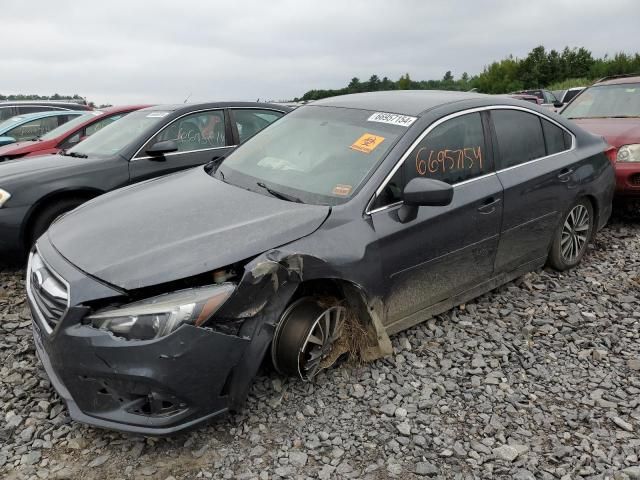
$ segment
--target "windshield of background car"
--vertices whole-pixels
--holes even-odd
[[[66,133],[75,130],[79,126],[91,119],[96,117],[102,115],[102,112],[92,112],[84,115],[80,115],[65,123],[45,134],[40,137],[40,141],[41,140],[45,141],[54,139]]]
[[[163,119],[171,112],[155,110],[140,110],[129,114],[116,122],[106,126],[89,137],[76,146],[68,150],[68,153],[75,153],[99,158],[108,157],[117,153],[139,137],[143,133],[162,122]]]
[[[624,84],[618,84],[594,86],[590,87],[578,96],[561,112],[562,116],[570,119],[577,118],[634,117],[640,117],[640,83],[628,83]]]
[[[298,109],[280,119],[248,141],[226,159],[218,169],[216,176],[229,183],[263,193],[259,183],[290,196],[294,196],[305,203],[334,205],[345,202],[356,192],[368,175],[381,161],[400,136],[405,133],[416,117],[348,108],[306,106]]]
[[[0,131],[3,131],[8,129],[17,125],[22,121],[24,120],[24,117],[19,116],[15,116],[11,118],[0,123]]]

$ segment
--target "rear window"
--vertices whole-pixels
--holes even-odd
[[[492,110],[491,116],[496,132],[500,156],[499,169],[509,168],[546,155],[546,149],[540,119],[537,115],[516,110]]]
[[[571,147],[571,141],[572,143],[571,135],[561,128],[551,122],[544,119],[541,119],[545,140],[547,155],[558,153],[567,150]]]

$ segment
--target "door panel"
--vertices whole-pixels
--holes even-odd
[[[510,271],[526,263],[546,256],[561,214],[567,208],[572,197],[571,189],[574,185],[572,165],[577,161],[574,152],[570,150],[571,142],[570,135],[566,145],[562,130],[557,138],[553,138],[548,128],[543,135],[542,122],[549,123],[553,128],[560,129],[534,114],[513,110],[498,110],[490,112],[494,131],[495,150],[497,154],[498,177],[504,188],[504,204],[502,229],[495,267],[496,272]]]
[[[408,207],[397,207],[372,214],[373,225],[378,237],[384,274],[388,287],[385,301],[387,308],[386,324],[390,324],[427,307],[468,289],[490,278],[497,248],[502,210],[502,186],[495,175],[489,175],[470,182],[456,186],[452,203],[444,207],[419,207],[416,219],[403,224],[398,218],[399,209]],[[488,208],[484,205],[490,202],[495,202]]]
[[[172,152],[160,157],[150,158],[136,158],[130,161],[130,172],[131,182],[137,182],[146,179],[186,169],[205,164],[220,157],[228,155],[235,147],[222,147],[224,148],[209,149],[186,152]]]
[[[574,152],[565,152],[497,173],[504,188],[505,201],[502,232],[495,267],[496,271],[509,271],[527,262],[547,255],[552,240],[552,236],[560,220],[560,215],[567,208],[572,197],[570,188],[573,184],[571,177],[571,167],[575,161]],[[567,181],[563,180],[563,175],[568,175]]]

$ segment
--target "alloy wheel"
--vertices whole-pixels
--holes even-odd
[[[346,309],[342,306],[323,306],[313,299],[306,297],[295,302],[284,312],[274,335],[272,350],[273,363],[278,371],[285,374],[296,375],[305,380],[310,380],[318,374],[322,369],[330,367],[334,359],[331,354],[336,343],[343,331]]]
[[[561,253],[564,261],[568,263],[575,262],[587,245],[590,226],[590,217],[589,212],[584,205],[578,204],[570,211],[565,220],[561,235]]]

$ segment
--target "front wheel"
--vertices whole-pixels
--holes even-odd
[[[36,241],[49,227],[57,218],[81,205],[85,200],[77,198],[66,198],[58,201],[42,209],[33,220],[27,240],[28,244],[25,246],[30,250]]]
[[[580,199],[572,205],[564,215],[562,222],[559,226],[554,235],[553,243],[549,253],[548,264],[556,270],[563,271],[574,267],[580,262],[586,251],[588,244],[593,232],[594,224],[593,208],[590,201],[586,199]]]
[[[330,367],[337,359],[341,350],[335,346],[343,333],[345,323],[346,311],[345,307],[333,301],[326,304],[313,297],[303,297],[294,302],[285,310],[275,331],[272,346],[272,361],[277,371],[286,375],[297,376],[304,380],[311,380],[323,369]]]

